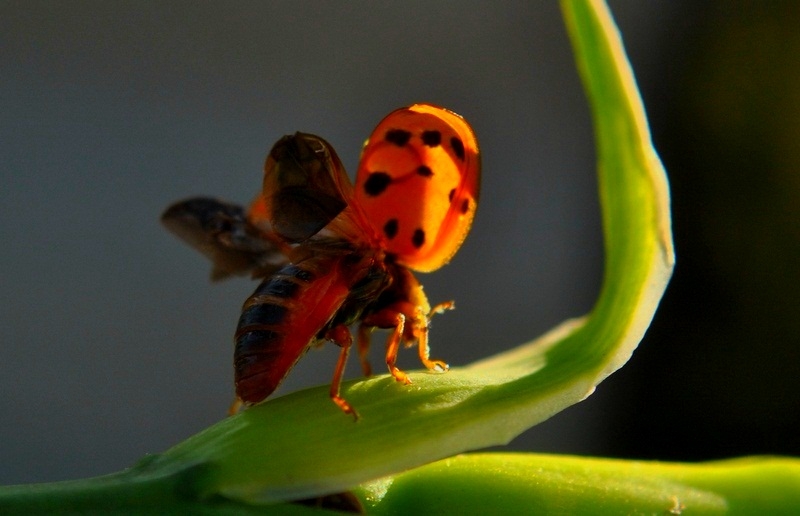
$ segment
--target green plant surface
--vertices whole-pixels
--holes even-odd
[[[615,25],[604,2],[575,0],[561,2],[579,68],[591,104],[596,136],[599,186],[605,242],[604,282],[599,299],[589,316],[566,322],[532,342],[443,375],[412,372],[410,386],[400,385],[387,375],[346,383],[341,392],[362,414],[358,423],[345,416],[329,401],[327,385],[273,399],[224,420],[158,456],[149,457],[138,466],[114,476],[53,485],[12,487],[0,491],[0,510],[25,498],[31,504],[48,498],[52,507],[74,502],[76,507],[104,507],[111,498],[132,504],[161,501],[164,506],[194,510],[201,499],[227,510],[235,500],[251,504],[268,504],[332,493],[467,451],[505,443],[523,431],[592,394],[597,384],[627,361],[648,326],[669,279],[674,262],[670,226],[667,179],[651,143],[642,104]],[[500,347],[503,343],[491,343],[488,348]]]
[[[365,484],[357,490],[369,514],[682,514],[797,514],[800,510],[800,461],[773,457],[754,457],[694,464],[661,463],[550,455],[493,453],[459,455],[392,477]]]

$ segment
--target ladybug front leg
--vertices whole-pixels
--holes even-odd
[[[352,336],[347,326],[340,324],[328,330],[325,335],[325,338],[333,342],[341,348],[330,389],[330,396],[333,402],[343,411],[347,414],[352,414],[357,421],[359,416],[355,410],[340,394],[340,388],[342,379],[352,342]]]
[[[396,367],[397,356],[403,337],[405,326],[406,318],[404,314],[394,309],[389,308],[385,308],[364,318],[362,322],[362,326],[383,328],[394,328],[387,342],[386,363],[391,374],[396,380],[405,384],[410,384],[411,381],[407,374]]]

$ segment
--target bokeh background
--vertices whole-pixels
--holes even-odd
[[[221,419],[232,397],[232,334],[241,304],[256,284],[243,278],[211,285],[208,262],[162,229],[157,218],[171,201],[203,193],[245,203],[257,193],[265,152],[281,135],[299,130],[320,134],[333,144],[348,168],[354,171],[361,142],[388,111],[416,101],[438,102],[464,115],[474,126],[483,150],[484,181],[478,215],[468,240],[450,265],[422,278],[432,302],[456,298],[458,310],[436,319],[432,334],[433,353],[458,366],[529,340],[565,319],[587,313],[598,293],[603,256],[590,118],[555,2],[460,1],[389,4],[317,2],[0,2],[0,484],[79,478],[123,469],[147,453],[159,452]],[[799,4],[792,2],[662,2],[611,1],[652,121],[654,139],[672,178],[678,265],[652,329],[627,366],[604,382],[592,397],[524,434],[510,445],[513,449],[648,458],[692,460],[760,453],[800,454],[800,293],[800,145]],[[281,392],[329,382],[337,351],[330,346],[309,354],[290,375]],[[417,368],[415,353],[407,352],[400,365]]]

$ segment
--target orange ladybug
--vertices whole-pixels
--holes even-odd
[[[246,274],[265,279],[245,302],[235,333],[234,367],[237,400],[230,411],[260,402],[272,393],[307,349],[330,340],[341,348],[330,390],[331,399],[346,413],[359,417],[353,407],[340,396],[340,384],[353,339],[348,327],[358,322],[357,348],[365,375],[372,374],[367,357],[372,329],[390,329],[385,360],[394,379],[409,385],[411,379],[395,365],[399,347],[417,344],[421,361],[430,371],[447,371],[447,363],[429,358],[428,327],[432,315],[453,307],[450,301],[432,307],[411,270],[430,272],[449,262],[466,237],[477,207],[480,181],[480,162],[477,141],[467,121],[451,111],[428,104],[417,104],[392,112],[380,122],[364,145],[354,187],[333,148],[319,136],[301,133],[284,137],[275,144],[266,160],[262,192],[248,209],[209,198],[194,198],[174,204],[161,216],[166,227],[213,260],[212,279]]]

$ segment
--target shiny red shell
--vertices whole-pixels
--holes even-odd
[[[460,116],[448,110],[428,104],[416,104],[393,112],[380,122],[364,146],[356,178],[355,201],[381,240],[381,247],[394,256],[397,262],[414,270],[425,272],[435,270],[448,262],[458,249],[469,231],[477,206],[480,182],[480,161],[477,141],[469,124]]]

